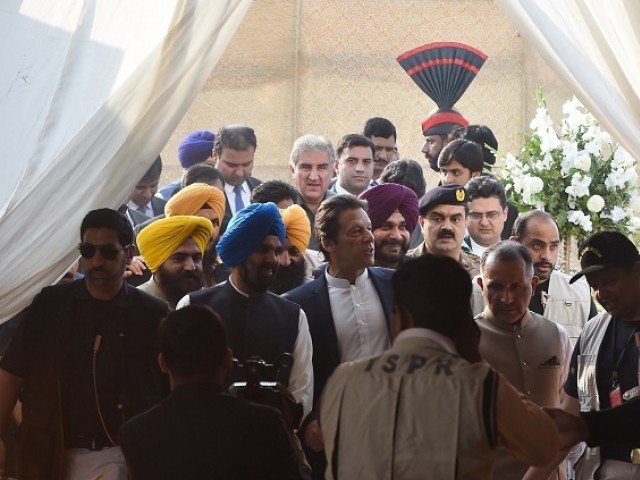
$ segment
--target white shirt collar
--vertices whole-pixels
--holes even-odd
[[[405,339],[412,338],[426,338],[431,340],[439,346],[449,353],[458,355],[454,342],[448,337],[432,329],[420,328],[409,328],[402,331],[397,335],[394,341],[394,346],[397,341],[403,342]]]
[[[349,280],[341,278],[334,277],[329,274],[329,266],[325,270],[325,274],[327,282],[330,287],[343,288],[349,288],[352,286]],[[365,268],[363,273],[357,277],[356,276],[355,285],[357,287],[362,287],[368,279],[368,270],[369,269]]]
[[[235,195],[235,188],[237,187],[226,183],[225,184],[224,188],[228,195]],[[242,193],[248,192],[249,190],[247,182],[245,181],[240,185],[242,188]]]
[[[242,291],[234,284],[230,275],[228,278],[228,281],[233,288],[240,294],[247,298],[248,298],[251,296]]]
[[[481,245],[475,242],[471,236],[469,236],[470,243],[472,252],[477,255],[480,256],[489,248]]]
[[[344,194],[354,196],[350,192],[345,189],[339,184],[339,180],[336,180],[335,188],[337,194]]]

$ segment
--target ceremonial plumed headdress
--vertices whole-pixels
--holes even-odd
[[[452,42],[439,42],[424,45],[404,53],[396,58],[401,66],[420,88],[425,93],[437,104],[439,109],[422,122],[422,131],[424,136],[435,135],[448,135],[457,126],[467,127],[469,123],[460,113],[452,108],[461,97],[477,74],[487,58],[485,54],[478,50],[465,44]]]
[[[404,218],[408,232],[413,231],[418,221],[419,213],[417,195],[410,189],[402,185],[391,183],[385,183],[372,187],[360,194],[359,198],[368,202],[368,214],[371,220],[373,230],[380,228],[397,209]]]
[[[273,235],[279,239],[280,243],[284,245],[286,230],[280,213],[275,203],[269,202],[263,204],[257,203],[251,204],[235,214],[229,223],[227,229],[218,242],[216,248],[224,264],[229,267],[234,267],[242,263],[261,246],[266,236]]]
[[[188,238],[192,238],[199,250],[203,253],[211,237],[213,230],[212,222],[202,217],[188,216],[174,216],[157,220],[141,230],[136,239],[139,250],[150,270],[154,272],[172,255],[174,251],[184,243]]]

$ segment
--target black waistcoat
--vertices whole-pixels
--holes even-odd
[[[299,306],[270,292],[253,297],[247,297],[237,292],[230,282],[226,281],[207,289],[202,290],[190,294],[190,303],[207,305],[220,315],[228,333],[229,343],[234,355],[241,363],[251,356],[258,356],[271,364],[284,352],[292,354],[298,331],[298,325],[300,310]]]

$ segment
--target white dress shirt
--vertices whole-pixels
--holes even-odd
[[[235,201],[236,197],[235,186],[229,184],[225,184],[224,188],[231,211],[232,216],[236,214],[236,206]],[[251,191],[246,181],[241,185],[242,189],[241,197],[242,196],[244,207],[250,205],[251,201]]]
[[[490,247],[485,247],[475,242],[471,236],[469,237],[472,254],[473,253],[477,255],[480,256]]]
[[[354,286],[347,280],[330,276],[328,267],[325,273],[327,280],[331,311],[335,326],[340,357],[341,362],[354,360],[362,357],[380,354],[389,347],[389,333],[382,304],[378,294],[368,274],[367,268],[357,279]]]
[[[147,216],[147,217],[152,218],[155,216],[151,202],[152,201],[148,202],[144,209],[142,209],[132,200],[131,200],[127,203],[127,207],[130,209],[136,210],[142,213]]]
[[[338,180],[336,180],[335,189],[337,194],[344,194],[354,196],[354,195],[345,189],[340,185]]]
[[[303,404],[303,419],[311,411],[313,403],[313,373],[312,360],[313,348],[307,319],[304,311],[300,309],[298,324],[298,334],[295,341],[293,351],[293,364],[290,372],[288,389],[297,402]],[[176,310],[184,307],[190,305],[190,298],[188,293],[177,303]],[[246,297],[250,296],[237,288],[229,278],[229,282],[237,292]]]

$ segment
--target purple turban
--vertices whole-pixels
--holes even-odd
[[[415,193],[409,188],[402,185],[391,183],[384,183],[368,189],[361,194],[359,198],[368,202],[368,214],[371,220],[373,230],[380,228],[397,209],[405,220],[408,232],[413,232],[419,218],[418,199]]]
[[[195,131],[187,135],[181,142],[178,148],[178,159],[183,168],[187,169],[196,164],[206,161],[211,155],[214,144],[215,135],[209,131]]]

